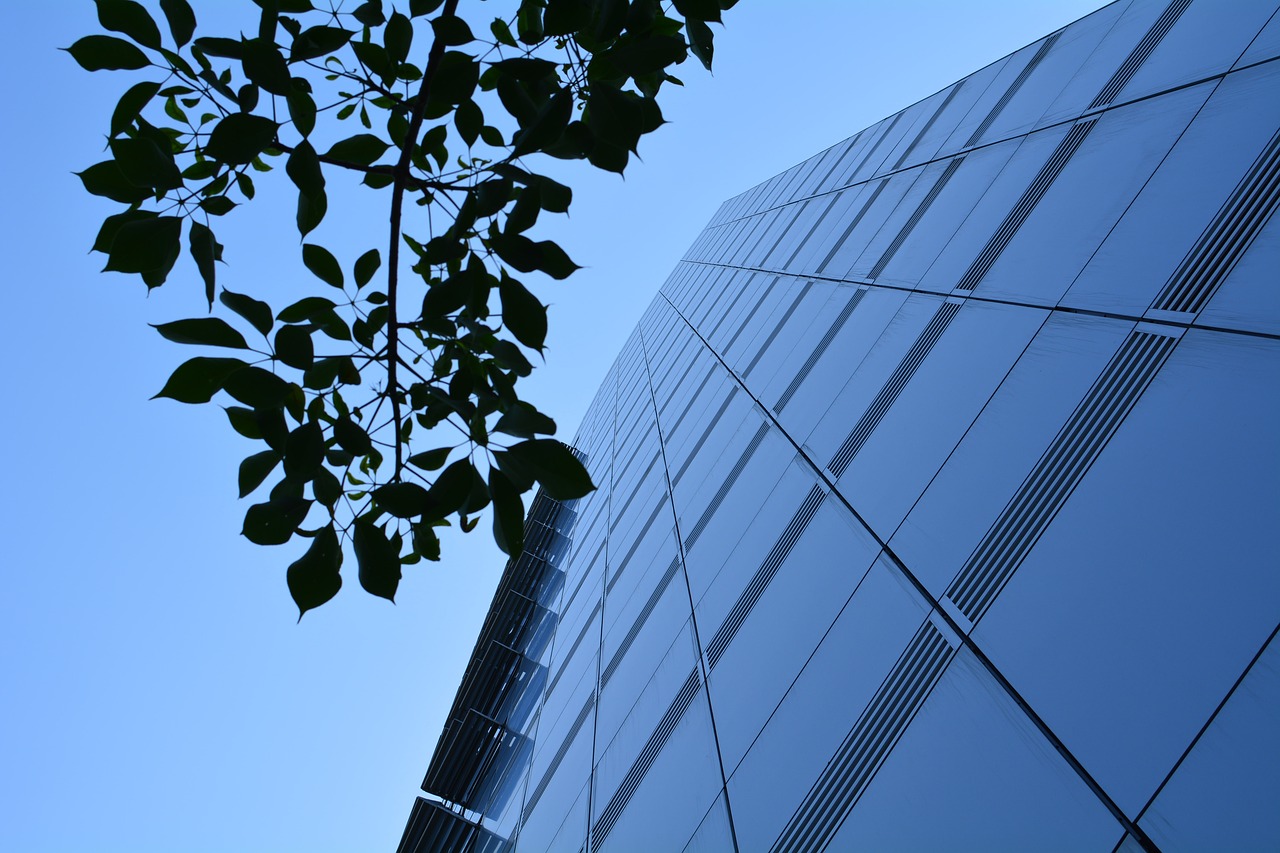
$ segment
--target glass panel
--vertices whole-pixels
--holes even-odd
[[[1141,316],[1169,278],[1280,125],[1280,99],[1271,95],[1280,89],[1280,68],[1266,66],[1230,75],[1214,93],[1061,301],[1064,305]]]
[[[1280,573],[1275,572],[1275,519],[1280,516],[1280,404],[1274,381],[1280,374],[1280,343],[1271,340],[1190,330],[973,633],[995,663],[1130,816],[1142,807],[1272,630],[1280,607]]]
[[[1276,725],[1280,709],[1280,643],[1274,637],[1169,781],[1139,823],[1162,849],[1171,853],[1212,849],[1257,850],[1280,850],[1280,768],[1280,725]]]
[[[890,542],[890,546],[927,588],[939,596],[1057,433],[1133,325],[1129,323],[1057,313],[1047,321]]]
[[[767,850],[805,796],[921,624],[927,610],[898,574],[881,559],[872,567],[737,768],[727,764],[729,795],[740,850],[749,851]]]
[[[1275,0],[1232,0],[1229,13],[1225,13],[1218,2],[1195,2],[1190,5],[1121,92],[1116,102],[1122,102],[1227,71],[1236,61],[1276,10]]]
[[[1120,828],[1112,815],[968,650],[962,648],[888,756],[828,847],[832,850],[1004,850],[1064,851],[1109,850]],[[927,808],[927,819],[921,819],[922,808]]]
[[[1205,325],[1259,332],[1275,335],[1280,334],[1280,288],[1275,285],[1276,270],[1280,268],[1280,217],[1274,214],[1200,315],[1197,322]]]
[[[721,853],[735,848],[727,807],[727,803],[722,792],[709,810],[697,830],[684,849],[683,853]]]
[[[1045,100],[1050,105],[1034,125],[1044,127],[1077,116],[1085,111],[1129,53],[1153,20],[1150,12],[1138,16],[1130,12],[1131,4],[1126,0],[1109,4],[1069,26],[1060,40],[1079,44],[1084,60],[1063,80],[1060,94]]]
[[[1244,52],[1236,64],[1236,68],[1242,68],[1254,63],[1264,61],[1280,55],[1280,13],[1274,14],[1259,34]]]
[[[1052,305],[1058,301],[1210,93],[1213,85],[1201,85],[1104,113],[976,288],[977,295]]]
[[[1008,305],[985,304],[971,301],[959,311],[836,484],[868,525],[887,541],[948,457],[1047,317],[1047,311]]]

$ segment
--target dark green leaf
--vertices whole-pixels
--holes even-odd
[[[427,118],[438,118],[447,114],[452,106],[471,99],[479,79],[479,63],[475,58],[461,51],[446,51],[442,56],[434,78],[425,114]]]
[[[192,9],[187,0],[160,0],[160,7],[167,20],[170,31],[177,46],[181,47],[189,41],[196,27],[196,18]]]
[[[275,338],[275,354],[285,365],[298,369],[305,370],[311,366],[314,360],[314,347],[311,335],[311,329],[305,326],[286,325],[281,327],[277,332]]]
[[[99,22],[106,29],[125,34],[139,44],[155,49],[160,48],[160,33],[154,21],[144,7],[132,0],[96,0]]]
[[[421,522],[413,526],[414,549],[422,558],[432,561],[440,561],[440,542],[438,536],[430,524],[426,522]]]
[[[178,343],[213,346],[241,349],[249,348],[242,335],[222,319],[209,317],[181,320],[153,326],[164,338]]]
[[[372,278],[379,268],[381,263],[380,254],[377,249],[370,249],[357,259],[354,266],[354,277],[357,288],[364,287]]]
[[[354,525],[353,544],[359,568],[359,579],[362,586],[369,593],[393,601],[401,576],[398,537],[389,540],[383,529],[366,520],[357,520]]]
[[[243,498],[253,492],[277,466],[281,459],[281,455],[276,450],[268,450],[248,456],[240,463],[238,477],[239,497]]]
[[[689,39],[690,50],[706,69],[710,70],[712,66],[713,52],[713,33],[706,23],[695,18],[687,18],[685,24]]]
[[[334,435],[339,445],[345,450],[356,456],[365,456],[373,449],[370,437],[364,428],[348,417],[339,417],[334,424]]]
[[[192,221],[188,235],[189,251],[196,264],[205,286],[206,299],[212,308],[215,291],[215,262],[219,254],[219,247],[212,231],[201,223]]]
[[[491,32],[496,40],[501,44],[511,47],[517,47],[517,44],[506,22],[500,18],[495,18],[490,25]]]
[[[245,319],[259,331],[264,336],[270,333],[274,323],[270,307],[265,303],[243,294],[235,293],[224,289],[219,300],[230,309]]]
[[[293,40],[290,53],[290,61],[295,63],[327,55],[345,46],[355,33],[351,31],[335,27],[317,26],[304,30]]]
[[[287,96],[291,91],[290,74],[285,60],[275,42],[262,38],[244,40],[242,51],[242,64],[245,77],[266,91],[276,95]]]
[[[399,482],[382,486],[373,492],[373,497],[384,510],[393,516],[406,519],[419,517],[428,512],[430,504],[427,490],[415,483]]]
[[[253,410],[238,406],[229,406],[225,408],[225,412],[232,427],[237,433],[247,438],[258,440],[262,439],[263,435]]]
[[[517,157],[546,148],[556,142],[564,132],[572,115],[574,99],[569,89],[562,89],[554,94],[539,110],[532,121],[513,137],[513,148],[512,157]]]
[[[325,191],[325,181],[318,157],[310,142],[304,140],[296,146],[286,162],[286,172],[299,190],[299,197],[296,220],[300,233],[304,236],[319,224],[327,210],[327,197]]]
[[[674,5],[677,11],[687,20],[691,18],[701,21],[710,22],[720,22],[721,5],[720,0],[674,0]]]
[[[128,180],[118,165],[114,160],[108,160],[94,165],[77,174],[86,190],[91,194],[107,198],[125,204],[135,204],[144,200],[152,195],[151,191]]]
[[[353,16],[364,25],[370,27],[376,27],[382,25],[385,20],[381,0],[367,0],[351,12]]]
[[[202,210],[212,216],[219,216],[224,215],[236,207],[235,203],[225,196],[214,196],[202,200],[199,205]]]
[[[562,501],[583,497],[595,488],[584,466],[563,443],[553,439],[530,439],[509,447],[507,454],[529,470],[551,497]]]
[[[459,46],[471,42],[474,38],[469,27],[463,19],[454,15],[441,15],[431,21],[436,39],[447,46]]]
[[[556,424],[551,418],[539,412],[529,404],[520,402],[503,414],[495,424],[493,430],[517,437],[532,438],[537,434],[552,435],[556,432]]]
[[[481,108],[472,100],[467,100],[459,104],[454,116],[455,124],[459,134],[468,147],[474,146],[483,126],[484,118]]]
[[[316,117],[316,105],[311,96],[305,92],[292,90],[287,95],[287,105],[296,130],[303,137],[309,136],[314,129]]]
[[[312,501],[299,497],[281,497],[251,506],[246,513],[241,534],[257,545],[279,545],[287,543],[295,530],[305,519]]]
[[[371,134],[359,134],[341,141],[332,146],[326,154],[326,158],[366,166],[373,164],[390,147],[388,143]]]
[[[66,49],[83,69],[90,71],[105,70],[135,70],[147,67],[150,63],[143,52],[128,42],[112,36],[94,35],[83,37]]]
[[[389,56],[395,64],[403,63],[409,54],[413,37],[413,25],[407,17],[397,12],[393,12],[384,30],[384,46]]]
[[[213,129],[204,149],[206,155],[222,162],[233,165],[244,165],[249,163],[274,141],[278,124],[264,117],[242,113],[232,113],[221,120]]]
[[[156,214],[151,211],[129,210],[121,213],[112,215],[104,219],[91,250],[103,253],[109,253],[112,244],[119,229],[129,222],[155,218]]]
[[[500,281],[499,290],[503,313],[503,323],[520,342],[526,346],[541,351],[545,339],[547,328],[546,308],[519,282],[504,273]]]
[[[333,508],[342,496],[342,486],[337,477],[328,469],[323,467],[316,470],[312,483],[312,489],[315,499],[326,507]]]
[[[449,446],[414,454],[407,459],[408,463],[423,470],[436,470],[445,464],[452,450]]]
[[[300,612],[299,619],[309,610],[321,606],[333,598],[341,588],[342,579],[339,573],[343,558],[342,550],[333,526],[328,526],[317,534],[303,556],[289,566],[287,573],[287,583],[292,597]]]
[[[473,477],[478,476],[470,459],[459,459],[444,469],[430,488],[429,495],[437,512],[443,517],[450,515],[464,506],[471,493]]]
[[[443,0],[410,0],[409,4],[411,17],[419,17],[427,15],[434,11],[440,6]]]
[[[524,531],[524,508],[519,492],[504,473],[495,468],[491,468],[489,474],[489,490],[492,497],[494,513],[494,535],[496,543],[507,554],[513,556],[518,555],[523,547]]]
[[[286,476],[293,480],[305,482],[312,479],[316,471],[323,465],[325,444],[322,428],[318,422],[311,421],[296,428],[288,435],[284,460],[284,468]]]
[[[189,360],[177,368],[160,391],[151,399],[168,398],[187,403],[206,403],[221,389],[229,376],[245,367],[245,363],[239,359],[223,358],[198,357]]]
[[[180,252],[181,217],[158,216],[124,223],[118,230],[112,243],[106,270],[130,273],[160,273],[161,279],[171,269]]]
[[[207,57],[211,56],[239,60],[243,52],[241,40],[218,37],[200,37],[193,42],[193,50]]]
[[[277,316],[278,320],[288,323],[297,323],[312,320],[318,315],[326,312],[330,312],[334,309],[335,305],[332,301],[322,297],[306,297],[281,310]]]
[[[344,276],[341,268],[337,260],[326,248],[316,244],[304,244],[302,248],[302,255],[304,264],[311,272],[328,285],[340,289],[344,286]],[[333,307],[331,302],[329,307]]]
[[[119,100],[111,118],[110,127],[110,136],[115,137],[122,133],[131,126],[142,110],[159,90],[159,84],[151,82],[142,82],[130,87]]]
[[[223,389],[236,400],[255,409],[282,408],[290,391],[290,385],[281,378],[262,368],[254,366],[248,366],[227,376],[222,385]]]

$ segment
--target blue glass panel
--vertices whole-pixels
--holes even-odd
[[[1280,216],[1273,215],[1200,315],[1197,322],[1210,326],[1280,335],[1280,289],[1275,282],[1276,270],[1280,269]]]

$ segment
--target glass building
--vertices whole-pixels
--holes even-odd
[[[1118,0],[724,203],[666,282],[613,365],[574,441],[600,489],[572,506],[536,499],[526,553],[509,564],[402,840],[401,851],[1169,850],[1280,850],[1280,215],[1280,17],[1277,0]]]

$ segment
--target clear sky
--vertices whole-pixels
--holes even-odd
[[[446,543],[445,562],[408,569],[395,606],[364,594],[353,579],[339,597],[298,624],[283,572],[300,547],[254,547],[238,535],[244,505],[236,500],[236,465],[254,447],[232,433],[216,409],[149,400],[185,353],[144,325],[201,314],[201,297],[189,269],[148,299],[136,279],[98,274],[103,258],[86,252],[108,207],[84,194],[72,173],[98,161],[114,97],[136,79],[123,72],[88,75],[56,48],[98,30],[91,0],[9,3],[0,79],[4,79],[2,241],[8,321],[3,340],[4,440],[14,477],[3,491],[0,618],[0,851],[391,851],[400,834],[503,562],[483,523],[472,537]],[[621,343],[673,266],[721,201],[1096,8],[1099,0],[743,0],[717,31],[715,75],[684,65],[685,89],[664,90],[667,125],[647,139],[625,181],[575,166],[572,217],[543,230],[587,268],[538,294],[553,306],[547,363],[527,385],[526,394],[557,419],[568,440]],[[299,275],[290,186],[259,181],[260,203],[228,217],[223,284],[247,291],[286,289]],[[381,245],[384,221],[331,208],[326,236],[339,243]],[[201,15],[223,15],[240,0],[192,0]],[[490,0],[479,11],[498,15],[512,4]]]

